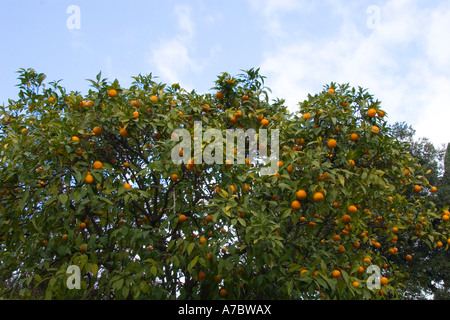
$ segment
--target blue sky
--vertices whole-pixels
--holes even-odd
[[[117,78],[123,86],[129,86],[132,76],[151,73],[160,77],[159,81],[169,83],[179,82],[185,88],[205,92],[211,88],[217,75],[224,71],[236,75],[242,69],[261,68],[261,73],[267,77],[266,83],[273,91],[273,97],[285,98],[291,111],[298,110],[297,103],[304,100],[308,93],[315,93],[332,81],[365,87],[382,102],[382,106],[388,113],[390,122],[406,121],[417,130],[417,137],[429,137],[435,145],[450,142],[447,126],[450,110],[447,96],[450,88],[450,1],[402,0],[368,1],[322,0],[163,0],[115,0],[0,0],[0,38],[3,44],[0,54],[0,103],[7,103],[7,98],[17,98],[17,69],[31,67],[46,74],[48,81],[62,79],[62,84],[69,90],[87,92],[89,83],[84,79],[93,78],[99,71],[110,80]],[[67,9],[74,4],[79,10],[79,20],[73,20],[75,12]],[[79,28],[68,28],[68,21],[80,21]]]

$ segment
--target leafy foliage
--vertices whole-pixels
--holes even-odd
[[[68,92],[56,82],[44,83],[45,76],[30,69],[21,69],[18,100],[9,100],[9,105],[1,108],[0,217],[0,278],[4,279],[0,291],[4,298],[39,299],[44,298],[71,299],[213,299],[222,298],[219,289],[226,288],[226,299],[314,299],[318,298],[363,299],[393,298],[401,296],[404,280],[408,275],[395,261],[409,253],[408,241],[417,241],[433,249],[440,240],[446,244],[440,250],[447,250],[448,222],[440,221],[444,208],[436,208],[427,191],[431,186],[422,167],[408,151],[408,144],[395,139],[379,102],[364,89],[332,83],[300,103],[300,111],[290,114],[281,99],[269,103],[268,90],[258,69],[251,69],[236,77],[223,72],[215,83],[214,93],[187,92],[177,84],[169,85],[155,82],[152,74],[136,76],[130,88],[122,88],[117,81],[109,82],[98,74],[87,94]],[[201,121],[203,129],[280,129],[280,168],[277,174],[269,176],[259,175],[262,163],[230,164],[173,164],[170,153],[177,143],[169,138],[176,128],[185,128],[193,134],[194,121]],[[365,285],[370,275],[364,271],[371,264],[378,265],[389,282],[380,290],[371,290]],[[79,265],[83,277],[81,290],[69,289],[66,284],[68,265]],[[307,193],[298,210],[291,205],[300,189]],[[422,194],[411,194],[415,184],[422,187]],[[368,109],[375,109],[379,114],[369,117]],[[95,161],[101,161],[101,168],[93,167]],[[210,142],[202,141],[202,149]],[[337,146],[328,143],[333,138]]]

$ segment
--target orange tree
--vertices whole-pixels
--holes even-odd
[[[44,83],[45,75],[21,69],[18,99],[1,108],[0,201],[0,293],[5,298],[38,299],[201,299],[374,299],[401,297],[403,281],[408,275],[395,263],[396,259],[414,259],[414,247],[409,244],[419,241],[434,250],[448,250],[448,208],[436,208],[428,195],[434,191],[420,165],[407,151],[408,146],[394,139],[387,125],[380,102],[363,89],[333,83],[301,103],[299,112],[289,113],[282,100],[269,101],[267,89],[258,69],[252,69],[234,77],[224,73],[219,76],[211,93],[186,92],[178,84],[168,85],[155,82],[151,74],[136,76],[129,89],[121,87],[117,81],[109,82],[98,75],[86,95],[67,91],[57,82]],[[178,143],[169,139],[176,128],[184,128],[194,135],[194,121],[201,121],[202,129],[279,129],[279,171],[272,175],[260,175],[263,162],[248,158],[248,150],[236,150],[236,155],[243,151],[247,158],[244,164],[173,163],[171,153]],[[68,268],[73,265],[80,267],[80,289],[70,287]],[[373,274],[365,271],[371,265],[380,267],[381,287],[369,287]],[[179,155],[192,151],[179,149]],[[202,141],[202,149],[211,142]]]

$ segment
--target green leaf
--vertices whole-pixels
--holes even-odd
[[[68,196],[65,194],[61,194],[59,197],[59,199],[62,205],[65,205],[66,204],[68,200]]]

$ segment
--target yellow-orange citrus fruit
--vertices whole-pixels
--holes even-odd
[[[355,281],[352,283],[353,287],[358,287],[359,286],[359,282]]]
[[[297,190],[296,196],[298,200],[305,200],[307,198],[307,194],[305,190],[299,190],[298,192]]]
[[[199,271],[197,276],[199,281],[200,280],[201,280],[205,279],[205,275],[206,276],[204,272],[203,271]]]
[[[355,214],[357,211],[358,210],[356,206],[352,205],[348,207],[348,212],[351,214]]]
[[[181,222],[187,221],[185,220],[187,219],[186,216],[184,214],[182,214],[178,217],[178,221]]]
[[[416,193],[417,193],[421,191],[421,187],[419,185],[415,185],[413,190],[415,194]]]
[[[375,117],[376,113],[377,115],[377,111],[374,109],[372,108],[367,111],[367,115],[372,118]]]
[[[388,284],[389,280],[385,277],[381,277],[380,280],[381,285],[383,285],[383,286]]]
[[[124,128],[121,128],[119,132],[119,133],[122,137],[126,137],[128,134],[128,130]]]
[[[101,161],[95,161],[93,164],[93,168],[96,169],[102,169],[103,165]]]
[[[156,103],[158,101],[158,97],[154,95],[151,97],[152,102]]]
[[[339,278],[341,276],[341,272],[338,270],[333,270],[332,273],[332,277],[335,278]]]
[[[114,89],[110,89],[108,92],[109,97],[116,97],[117,95],[117,91]]]
[[[358,134],[354,133],[353,132],[350,136],[350,141],[355,142],[357,142],[359,138]]]
[[[125,183],[124,186],[126,189],[131,189],[131,185],[129,183]]]
[[[262,119],[261,121],[261,125],[264,127],[268,126],[269,122],[267,119]]]
[[[99,135],[103,132],[102,131],[101,127],[97,126],[93,128],[93,134],[98,135]]]
[[[437,187],[434,186],[430,188],[430,192],[434,193],[437,192]]]
[[[335,92],[336,91],[332,88],[331,87],[328,91],[328,94],[334,94]]]
[[[227,294],[227,290],[225,289],[220,289],[219,294],[221,295],[219,296],[225,297]]]
[[[200,241],[200,244],[206,243],[207,241],[208,240],[204,237],[201,237],[199,241]]]
[[[316,202],[321,202],[324,198],[324,197],[323,193],[319,192],[315,193],[313,197],[315,203]]]
[[[346,224],[347,224],[351,221],[351,217],[349,215],[345,215],[342,217],[342,221]]]
[[[171,176],[171,180],[174,182],[178,181],[178,177],[179,178],[177,174],[172,174]]]
[[[406,259],[407,261],[411,261],[412,260],[412,256],[408,254],[407,256],[406,254]]]
[[[76,136],[74,136],[70,139],[73,141],[79,142],[81,140]]]
[[[373,126],[371,129],[371,130],[374,135],[378,135],[380,131],[378,127],[377,126]]]
[[[88,174],[85,179],[85,181],[84,179],[85,184],[92,184],[94,181],[94,177],[90,174]]]
[[[295,200],[291,203],[291,206],[294,211],[295,210],[299,210],[301,206],[301,203],[299,201]]]
[[[216,93],[216,97],[219,99],[223,99],[224,97],[223,93],[220,91]]]
[[[330,139],[327,144],[329,148],[335,148],[337,145],[337,141],[334,139]]]

